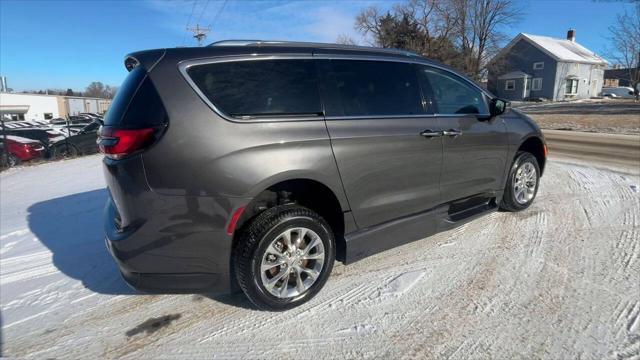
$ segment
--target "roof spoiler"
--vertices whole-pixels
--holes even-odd
[[[166,49],[155,49],[153,50],[148,50],[131,53],[125,56],[124,64],[126,69],[130,72],[136,67],[141,66],[149,73],[153,68],[164,56],[166,52]]]

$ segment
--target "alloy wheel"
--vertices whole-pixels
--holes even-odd
[[[324,266],[325,252],[323,243],[319,235],[311,229],[299,227],[286,230],[276,237],[267,248],[262,258],[260,269],[262,285],[273,296],[283,299],[294,297],[304,293],[314,284],[320,275]]]

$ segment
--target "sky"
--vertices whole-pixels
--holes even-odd
[[[127,74],[122,62],[127,53],[144,49],[198,45],[185,28],[197,24],[211,27],[206,43],[226,39],[250,39],[334,42],[340,34],[345,34],[363,43],[362,37],[353,27],[355,17],[363,9],[372,5],[386,10],[399,1],[391,0],[282,1],[216,0],[96,0],[80,1],[0,0],[0,75],[7,77],[8,86],[16,91],[71,88],[81,92],[91,81],[100,81],[108,85],[119,86]],[[599,54],[605,54],[608,48],[606,28],[615,22],[616,15],[626,9],[630,11],[633,5],[627,1],[547,0],[516,0],[524,15],[517,24],[502,30],[511,38],[520,32],[564,38],[569,27],[576,28],[576,41]]]

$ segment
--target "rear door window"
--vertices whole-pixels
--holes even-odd
[[[327,78],[330,78],[342,108],[343,114],[333,114],[331,115],[360,116],[410,115],[423,113],[421,97],[416,74],[412,65],[407,63],[387,61],[337,60],[331,60],[331,72]]]
[[[256,60],[214,63],[189,67],[187,72],[195,84],[216,108],[227,115],[238,118],[247,118],[265,116],[322,116],[322,108],[318,88],[315,66],[313,60],[286,60]]]
[[[468,82],[457,76],[442,70],[427,66],[420,66],[418,71],[421,85],[424,89],[430,89],[429,96],[432,96],[437,105],[439,114],[488,114],[489,111],[481,91],[471,86]]]

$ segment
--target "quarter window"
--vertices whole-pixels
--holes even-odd
[[[349,60],[331,60],[332,71],[331,76],[336,88],[339,100],[342,105],[342,109],[345,116],[407,115],[423,113],[420,93],[414,68],[411,64],[396,62]]]
[[[224,62],[193,66],[187,72],[200,90],[218,109],[230,116],[241,118],[249,118],[257,116],[295,115],[306,116],[318,116],[322,114],[315,67],[313,60],[251,60],[247,61]]]
[[[419,71],[420,75],[420,79],[424,88],[430,88],[433,97],[438,107],[438,113],[443,114],[488,114],[489,112],[481,91],[473,87],[466,81],[461,78],[446,71],[426,66],[422,66]]]

